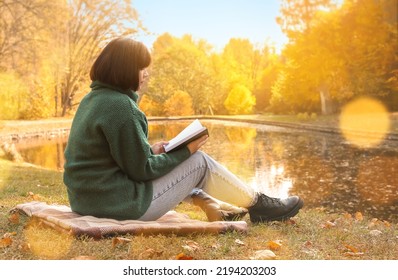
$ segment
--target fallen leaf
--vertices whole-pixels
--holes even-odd
[[[239,245],[245,245],[245,243],[239,239],[235,239],[235,241],[234,242]]]
[[[265,244],[269,247],[268,248],[274,251],[278,250],[280,249],[282,245],[280,241],[276,240],[278,241],[269,241]]]
[[[348,213],[344,213],[343,215],[345,219],[350,220],[352,219],[352,215]]]
[[[15,224],[19,224],[19,220],[20,216],[19,212],[15,211],[16,212],[12,212],[10,216],[9,218],[8,216],[8,220],[12,223]]]
[[[363,216],[361,212],[356,212],[355,215],[355,219],[358,221],[362,221],[363,220]]]
[[[252,257],[249,258],[252,260],[268,260],[275,259],[276,257],[275,253],[270,250],[258,250],[260,251],[256,251]]]
[[[391,224],[387,221],[383,221],[384,226],[389,228],[390,226],[391,228]]]
[[[193,257],[191,256],[186,255],[183,253],[181,253],[176,256],[176,260],[193,260]]]
[[[8,232],[4,234],[3,237],[4,238],[14,236],[18,234],[15,232]]]
[[[345,247],[349,250],[354,253],[358,253],[360,251],[354,247],[347,244],[344,244]]]
[[[186,240],[186,245],[181,246],[183,247],[183,248],[188,250],[189,251],[195,251],[200,249],[200,247],[198,243],[194,241],[190,240],[188,240],[187,242]]]
[[[10,246],[12,244],[13,240],[12,241],[11,237],[4,237],[0,239],[0,248],[4,248]]]
[[[113,248],[120,244],[125,244],[131,242],[132,242],[132,240],[127,238],[119,237],[114,237],[112,241],[112,246]]]
[[[326,221],[325,223],[320,226],[323,228],[328,228],[326,229],[334,227],[337,225],[335,223],[330,221]]]
[[[40,200],[40,196],[35,194],[32,192],[28,192],[28,198],[36,201],[39,200]]]

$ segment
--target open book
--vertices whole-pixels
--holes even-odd
[[[195,119],[197,120],[194,121],[178,134],[177,136],[170,140],[168,144],[164,146],[165,151],[168,152],[182,147],[186,145],[192,141],[197,139],[204,135],[208,135],[208,131],[206,127],[202,126],[202,125],[199,120]]]

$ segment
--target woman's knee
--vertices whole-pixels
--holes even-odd
[[[199,151],[195,152],[195,153],[191,155],[191,157],[194,161],[203,162],[205,163],[206,161],[207,154],[202,151]]]

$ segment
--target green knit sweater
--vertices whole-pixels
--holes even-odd
[[[125,91],[96,81],[91,84],[91,92],[86,95],[81,102],[74,118],[65,152],[64,181],[67,188],[70,205],[73,211],[85,215],[118,219],[137,219],[143,215],[151,203],[153,192],[152,181],[166,174],[190,156],[190,152],[186,147],[177,151],[165,154],[155,155],[148,141],[148,125],[146,117],[136,104],[138,95],[131,90]]]

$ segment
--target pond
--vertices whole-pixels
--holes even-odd
[[[398,222],[398,142],[386,141],[371,149],[364,149],[353,147],[338,134],[319,133],[265,125],[258,125],[221,121],[209,121],[201,121],[208,128],[210,137],[203,150],[222,163],[246,182],[257,189],[271,196],[282,197],[295,194],[301,196],[305,202],[305,207],[311,208],[320,207],[325,208],[329,211],[340,213],[347,212],[353,214],[358,211],[376,218],[393,222]],[[61,139],[41,140],[36,142],[18,143],[17,148],[26,161],[49,168],[61,170],[64,162],[63,154],[66,144],[66,138]],[[151,143],[172,138],[189,123],[189,121],[167,122],[150,122],[150,134],[149,138]]]

